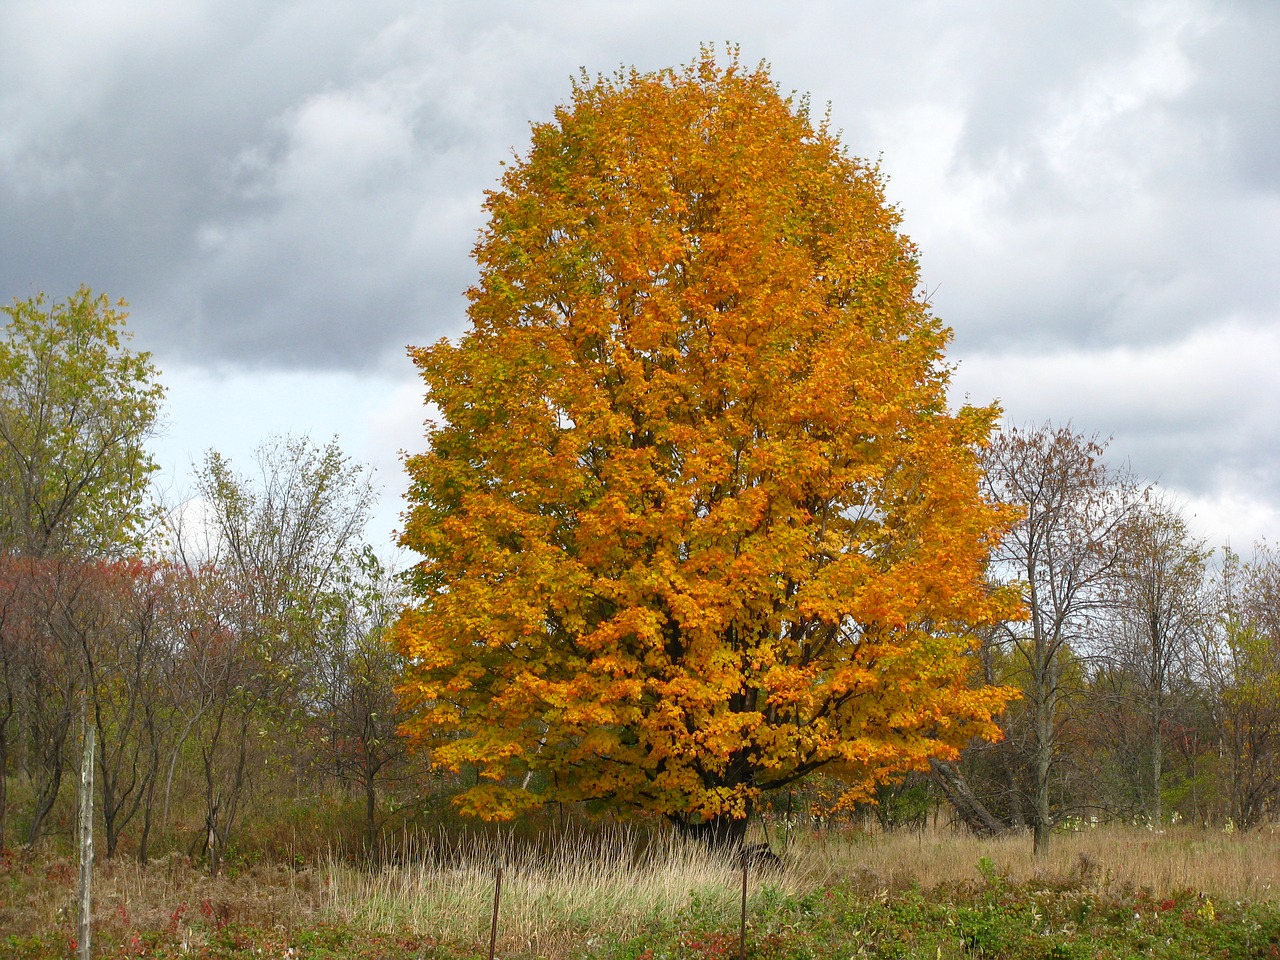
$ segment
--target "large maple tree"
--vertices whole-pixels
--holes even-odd
[[[947,409],[943,349],[950,336],[918,292],[918,261],[875,167],[849,157],[825,123],[813,123],[805,102],[783,97],[766,73],[707,52],[682,69],[580,80],[552,122],[535,125],[528,154],[512,162],[484,205],[490,219],[474,250],[481,279],[468,293],[470,328],[459,340],[411,350],[436,411],[428,426],[429,450],[406,459],[412,483],[402,543],[424,556],[411,574],[417,600],[397,625],[398,642],[411,663],[402,692],[416,711],[407,731],[446,766],[478,772],[459,802],[469,814],[505,819],[546,800],[593,801],[658,812],[701,835],[737,840],[758,794],[821,770],[844,778],[852,799],[891,775],[954,753],[973,736],[995,736],[992,716],[1008,693],[969,681],[973,629],[1008,615],[1017,601],[986,584],[983,566],[1008,517],[981,497],[976,451],[991,431],[994,408]]]

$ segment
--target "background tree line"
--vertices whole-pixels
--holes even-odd
[[[978,831],[1031,830],[1037,850],[1044,850],[1055,826],[1110,818],[1154,826],[1186,821],[1246,830],[1274,818],[1280,789],[1280,620],[1280,563],[1265,543],[1246,559],[1226,548],[1216,552],[1192,533],[1177,504],[1161,491],[1108,464],[1106,442],[1066,427],[1007,428],[982,452],[988,496],[1021,507],[1024,516],[993,554],[990,573],[994,581],[1018,583],[1023,592],[1027,618],[1003,624],[984,637],[979,652],[984,680],[1016,686],[1022,694],[1001,716],[1002,741],[971,744],[959,765],[934,763],[927,786],[952,802],[959,818]],[[917,817],[923,783],[918,777],[883,796],[890,807],[915,793]]]
[[[255,844],[269,840],[272,824],[306,824],[327,841],[345,835],[353,849],[374,850],[389,823],[441,816],[433,801],[460,785],[409,752],[398,730],[406,715],[395,689],[403,661],[383,636],[403,605],[402,587],[362,536],[373,494],[368,473],[333,444],[286,437],[266,442],[248,474],[211,451],[198,471],[198,498],[185,508],[163,509],[153,498],[147,442],[160,417],[163,392],[149,354],[129,349],[122,307],[83,288],[62,304],[35,298],[8,306],[0,362],[0,847],[27,845],[71,830],[70,767],[84,723],[97,728],[97,799],[107,856],[177,850],[201,856],[216,870],[251,824]],[[1021,588],[1028,616],[990,629],[977,652],[980,679],[1020,690],[1001,718],[1002,742],[975,742],[957,763],[940,763],[879,790],[878,803],[859,810],[891,826],[915,821],[939,798],[968,826],[983,831],[1029,830],[1040,848],[1062,822],[1098,816],[1160,825],[1180,820],[1250,828],[1273,818],[1280,793],[1280,559],[1265,545],[1248,557],[1210,550],[1164,493],[1109,465],[1105,442],[1065,426],[1006,429],[982,453],[987,498],[1021,507],[1022,518],[991,557],[989,579]],[[824,785],[820,779],[769,798],[774,812],[823,813]]]
[[[97,730],[97,800],[107,857],[125,849],[144,860],[158,847],[199,854],[218,870],[252,809],[275,819],[335,791],[352,796],[350,833],[372,847],[385,816],[384,794],[410,770],[396,729],[402,717],[393,689],[400,662],[382,636],[398,605],[398,586],[362,535],[374,493],[368,473],[333,444],[279,437],[261,446],[251,473],[243,474],[212,450],[198,469],[195,497],[185,505],[161,505],[153,497],[147,442],[158,422],[163,392],[149,354],[129,349],[121,305],[83,289],[61,304],[38,297],[8,307],[0,364],[0,847],[36,844],[44,835],[68,833],[76,746],[86,724]]]

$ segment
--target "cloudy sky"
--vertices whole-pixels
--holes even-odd
[[[375,466],[386,492],[370,535],[384,539],[397,522],[401,450],[421,447],[422,397],[403,349],[460,332],[482,196],[535,121],[548,118],[578,73],[687,64],[704,42],[739,44],[744,62],[767,61],[779,86],[826,103],[852,154],[882,159],[938,314],[955,329],[956,398],[999,399],[1011,423],[1066,422],[1110,438],[1113,458],[1170,490],[1210,542],[1280,541],[1280,55],[1280,5],[1270,1],[1021,0],[950,2],[642,0],[0,0],[0,299],[66,295],[82,283],[131,301],[135,346],[153,351],[169,390],[167,431],[155,448],[175,497],[189,484],[190,463],[212,446],[246,467],[255,445],[278,433],[337,436],[346,451]]]

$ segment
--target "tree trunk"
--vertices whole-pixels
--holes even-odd
[[[37,769],[41,778],[31,777],[37,782],[35,803],[27,840],[27,847],[34,847],[41,834],[44,821],[56,802],[59,794],[66,761],[64,753],[72,719],[72,701],[68,698],[57,718],[48,728],[34,731],[34,737],[44,737],[38,745]]]
[[[1034,784],[1033,809],[1033,850],[1036,857],[1046,856],[1049,848],[1053,822],[1052,818],[1050,789],[1054,744],[1054,724],[1058,682],[1055,665],[1052,659],[1047,659],[1042,680],[1037,695],[1035,714],[1035,739],[1033,759]]]
[[[933,778],[961,819],[972,832],[981,836],[997,836],[1008,830],[1008,826],[991,814],[973,792],[960,770],[953,763],[932,759],[930,765]]]
[[[1163,733],[1161,724],[1164,712],[1161,700],[1158,694],[1153,704],[1151,723],[1152,722],[1151,748],[1152,752],[1151,765],[1152,782],[1151,787],[1151,798],[1148,808],[1148,820],[1153,825],[1159,825],[1162,821],[1162,804],[1161,787],[1163,760]]]
[[[96,728],[88,724],[86,719],[84,746],[80,777],[79,802],[79,873],[78,896],[78,955],[81,960],[90,960],[91,954],[92,876],[94,856],[93,841],[93,776],[95,760],[95,738]]]
[[[0,851],[5,850],[7,811],[7,785],[8,763],[8,741],[4,725],[0,725]]]
[[[376,800],[375,781],[373,775],[365,777],[365,805],[368,849],[371,862],[376,863],[380,860],[378,848],[378,826],[376,816]]]
[[[60,762],[52,772],[49,779],[42,786],[37,793],[32,819],[28,831],[27,846],[32,849],[40,837],[44,820],[54,805],[59,794],[63,770]]]
[[[679,817],[672,818],[681,835],[696,840],[712,850],[736,854],[742,849],[745,839],[749,817],[734,818],[724,815],[693,823]]]
[[[140,833],[137,857],[139,864],[145,866],[149,859],[149,845],[153,816],[154,777],[147,789],[146,800],[143,810],[143,819]]]
[[[138,854],[138,862],[145,865],[149,858],[149,842],[153,819],[155,791],[159,775],[160,763],[160,751],[159,742],[155,738],[153,729],[151,744],[152,750],[150,760],[150,774],[146,782],[142,806],[143,818],[139,841]]]

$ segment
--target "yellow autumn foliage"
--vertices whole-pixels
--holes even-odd
[[[979,495],[976,451],[990,432],[995,408],[947,409],[944,349],[950,335],[918,294],[917,259],[875,167],[850,157],[803,103],[783,97],[766,74],[706,51],[686,69],[582,80],[485,202],[489,219],[474,251],[481,279],[468,293],[470,328],[460,340],[411,350],[436,410],[425,452],[407,458],[411,484],[403,543],[423,556],[412,574],[417,600],[398,625],[397,641],[412,663],[403,692],[418,712],[407,731],[444,766],[477,768],[480,784],[460,798],[466,812],[503,819],[546,800],[591,801],[658,812],[696,829],[733,833],[760,793],[821,770],[839,776],[854,797],[879,780],[997,732],[991,718],[1009,692],[970,683],[972,631],[1014,612],[1017,598],[987,586],[983,568],[1009,517]]]

